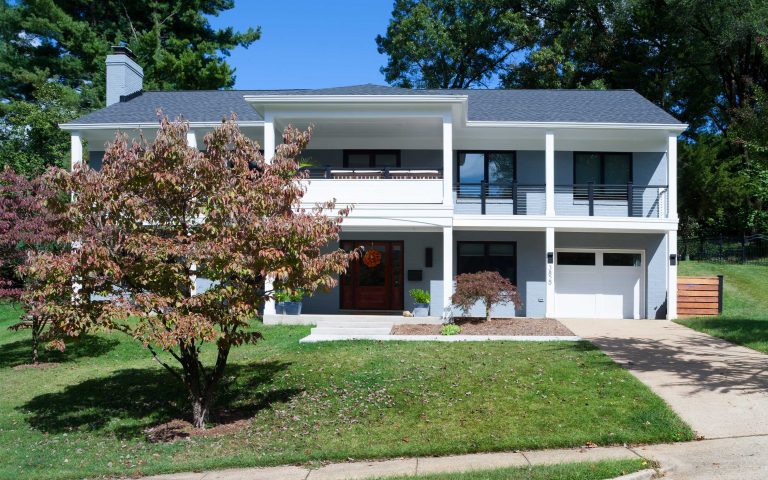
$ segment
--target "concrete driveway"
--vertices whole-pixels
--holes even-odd
[[[701,436],[708,439],[760,435],[768,435],[768,355],[703,334],[666,320],[629,320],[561,319],[560,321],[577,335],[594,343],[618,363],[627,367],[629,371],[661,397]]]

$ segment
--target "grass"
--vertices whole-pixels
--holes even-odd
[[[678,275],[724,275],[724,293],[723,314],[716,317],[706,317],[683,319],[678,320],[679,323],[699,331],[763,352],[768,353],[768,266],[752,265],[722,264],[704,262],[684,261],[679,264]]]
[[[622,460],[546,465],[530,467],[518,467],[489,470],[481,470],[462,473],[452,473],[412,476],[383,479],[378,480],[409,480],[413,479],[426,480],[549,480],[553,479],[562,480],[599,480],[608,479],[642,470],[650,467],[647,461],[640,459]]]
[[[190,438],[172,443],[148,443],[144,429],[186,415],[187,406],[181,385],[152,361],[142,346],[118,333],[89,335],[70,344],[65,353],[45,353],[42,361],[60,361],[55,368],[18,370],[11,367],[28,360],[28,332],[7,331],[19,312],[6,305],[0,305],[0,479],[48,478],[63,479],[103,476],[134,476],[168,472],[325,461],[579,446],[591,442],[601,445],[691,440],[693,432],[653,393],[587,342],[468,342],[464,343],[352,342],[302,345],[297,341],[309,333],[309,327],[261,327],[266,339],[257,345],[235,349],[217,403],[218,411],[238,412],[250,420],[244,428],[217,436]]]

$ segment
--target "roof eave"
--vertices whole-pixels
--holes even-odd
[[[632,123],[610,122],[531,122],[511,121],[469,120],[465,123],[467,127],[506,127],[529,128],[556,129],[627,129],[650,130],[662,130],[683,132],[688,128],[688,124],[674,123]]]
[[[66,131],[120,129],[154,129],[159,127],[159,122],[120,122],[98,123],[81,123],[67,122],[69,123],[59,124],[59,128]],[[222,121],[193,121],[187,122],[191,128],[212,128],[221,125]],[[238,125],[242,127],[263,127],[265,121],[261,120],[256,120],[244,121],[238,120]]]

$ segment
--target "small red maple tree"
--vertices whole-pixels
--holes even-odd
[[[475,273],[460,274],[456,278],[456,289],[450,301],[466,315],[476,303],[482,302],[485,308],[486,321],[491,321],[491,310],[493,305],[512,303],[519,309],[522,304],[517,287],[496,271],[483,271]]]
[[[15,173],[7,166],[0,175],[0,297],[15,302],[19,300],[25,288],[25,279],[19,270],[27,260],[31,253],[42,250],[57,251],[59,247],[55,242],[62,232],[59,217],[46,207],[46,202],[52,193],[39,178],[30,179]],[[30,329],[32,336],[31,362],[35,365],[38,361],[39,342],[43,339],[57,337],[53,331],[46,331],[47,319],[35,314],[35,309],[24,311],[19,322],[9,327],[11,330]]]
[[[187,387],[195,427],[203,428],[208,418],[217,384],[221,381],[231,348],[261,339],[255,323],[260,307],[276,293],[265,289],[265,278],[273,277],[275,289],[312,291],[337,284],[336,277],[345,271],[354,253],[322,250],[330,240],[338,240],[340,224],[348,209],[327,216],[333,201],[308,210],[300,207],[305,188],[296,158],[310,139],[310,133],[288,128],[272,162],[265,161],[256,143],[241,133],[234,118],[206,135],[204,151],[187,146],[188,124],[162,119],[156,139],[129,144],[126,136],[119,136],[107,149],[100,172],[84,167],[71,173],[58,169],[47,178],[63,192],[72,192],[72,200],[57,205],[66,220],[67,240],[76,247],[60,256],[41,252],[24,272],[35,279],[33,296],[47,300],[39,309],[69,334],[96,328],[121,331],[141,342],[158,362]],[[201,350],[206,344],[214,344],[217,353],[213,365],[204,365]],[[194,275],[211,280],[213,284],[204,292],[195,292]],[[74,278],[77,292],[73,299],[72,282]]]

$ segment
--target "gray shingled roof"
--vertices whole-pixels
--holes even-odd
[[[468,95],[468,119],[480,121],[540,122],[633,123],[664,124],[681,124],[675,118],[634,91],[630,90],[432,90],[407,89],[368,84],[363,85],[321,89],[291,90],[252,90],[145,92],[131,99],[91,113],[74,120],[71,124],[124,123],[151,123],[156,121],[158,108],[171,118],[181,116],[192,122],[215,122],[235,112],[241,121],[257,121],[262,119],[258,112],[243,99],[245,95],[429,95]]]

